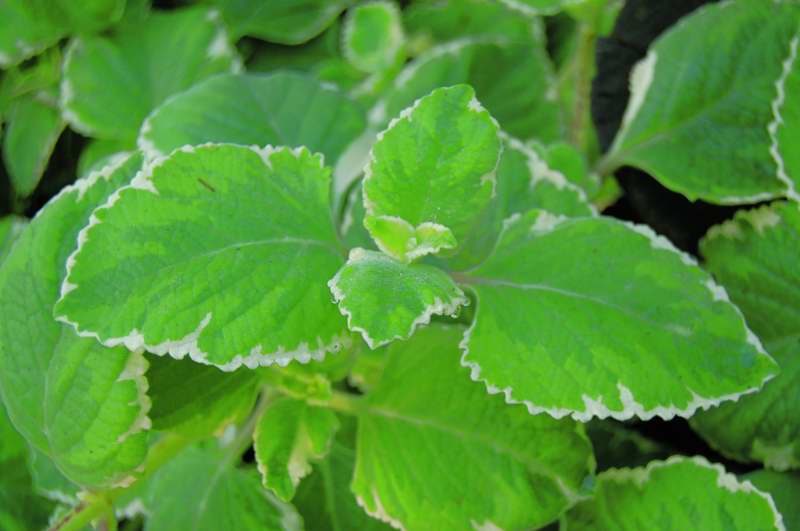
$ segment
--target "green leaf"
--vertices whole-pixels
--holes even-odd
[[[749,324],[765,344],[766,349],[780,365],[781,372],[758,393],[740,398],[737,402],[722,405],[692,418],[691,424],[701,435],[726,456],[746,462],[757,460],[774,469],[800,468],[800,419],[797,414],[800,403],[800,315],[796,312],[800,304],[800,272],[797,268],[797,250],[800,246],[800,206],[792,202],[775,204],[748,211],[739,211],[734,219],[711,229],[700,245],[707,267],[726,289],[734,303],[741,308]]]
[[[385,96],[371,112],[371,119],[379,126],[436,88],[464,83],[473,87],[480,101],[498,121],[503,129],[514,136],[526,140],[534,137],[546,142],[557,140],[562,135],[561,113],[556,95],[553,70],[543,44],[533,41],[520,43],[493,37],[474,37],[461,39],[432,48],[407,65],[397,77]]]
[[[364,207],[361,182],[360,181],[355,184],[347,195],[344,207],[344,212],[340,226],[340,232],[343,241],[346,246],[351,249],[358,247],[375,249],[375,245],[369,233],[364,226],[364,221],[366,212]]]
[[[281,499],[288,502],[292,499],[300,480],[311,472],[311,461],[318,461],[327,455],[334,435],[339,426],[339,422],[335,414],[327,409],[311,406],[302,401],[285,398],[280,398],[271,403],[259,420],[254,435],[255,456],[264,487],[271,490]]]
[[[798,189],[800,185],[800,154],[796,148],[800,139],[800,65],[797,60],[798,50],[800,43],[800,31],[794,35],[790,42],[789,53],[783,63],[783,70],[775,85],[776,93],[771,105],[773,118],[767,127],[771,140],[770,152],[777,165],[777,176],[785,188],[785,196],[796,201],[800,201],[800,193]]]
[[[291,506],[282,503],[261,487],[259,477],[255,470],[235,468],[227,457],[219,449],[209,447],[190,447],[157,471],[149,481],[144,502],[148,515],[146,527],[148,531],[173,531],[179,529],[191,529],[196,531],[243,530],[300,530],[302,526],[300,518]]]
[[[362,185],[366,213],[365,224],[380,249],[401,259],[405,258],[397,249],[397,233],[370,223],[369,217],[390,216],[413,227],[416,233],[425,224],[435,224],[449,230],[458,242],[464,239],[474,226],[479,213],[488,203],[494,192],[496,168],[501,149],[497,124],[475,98],[474,91],[468,86],[459,85],[435,90],[401,113],[379,137],[372,149]],[[415,257],[439,250],[423,241],[409,251]]]
[[[775,505],[783,517],[783,521],[787,530],[800,529],[800,507],[797,503],[797,499],[800,498],[800,474],[780,473],[767,470],[759,470],[745,475],[741,478],[754,484],[757,488],[773,497]]]
[[[168,97],[190,87],[197,82],[214,74],[239,69],[240,61],[215,13],[203,8],[188,8],[167,12],[154,12],[143,22],[130,22],[119,26],[111,36],[85,36],[71,41],[65,59],[60,102],[64,117],[74,129],[87,136],[107,139],[134,140],[145,117]]]
[[[452,315],[457,313],[460,307],[470,302],[447,274],[438,268],[422,264],[404,264],[378,252],[356,248],[351,251],[348,261],[328,284],[342,314],[347,316],[349,329],[360,333],[370,348],[374,349],[397,339],[407,339],[413,334],[417,327],[427,325],[434,315]]]
[[[168,358],[149,357],[150,366],[147,375],[152,406],[149,414],[153,429],[174,431],[190,437],[200,437],[221,431],[228,425],[244,419],[254,405],[257,393],[258,375],[253,371],[236,371],[232,373],[222,373],[218,368]]]
[[[725,472],[721,465],[713,465],[700,456],[691,458],[676,456],[664,461],[653,461],[646,468],[622,469],[611,469],[598,475],[593,498],[579,503],[562,518],[562,529],[577,530],[627,530],[650,529],[654,530],[699,529],[713,531],[731,529],[784,529],[782,520],[770,496],[760,491],[747,481],[740,482],[734,475]]]
[[[728,301],[724,290],[688,256],[677,251],[669,241],[646,228],[605,217],[566,219],[539,210],[509,219],[492,254],[484,263],[455,277],[472,288],[478,301],[475,319],[463,342],[463,364],[471,368],[473,380],[485,382],[489,393],[503,393],[509,403],[524,403],[532,414],[546,412],[557,417],[569,415],[578,420],[610,416],[617,419],[688,416],[697,411],[757,390],[776,373],[776,364],[766,353],[757,337],[748,329],[738,309]]]
[[[141,462],[146,451],[149,400],[146,395],[147,383],[143,375],[147,365],[140,352],[131,353],[124,349],[105,349],[92,340],[79,338],[72,329],[53,320],[51,309],[58,297],[68,255],[72,251],[80,229],[87,221],[92,210],[120,186],[128,181],[140,167],[141,156],[128,156],[66,188],[39,213],[19,239],[0,270],[0,383],[0,391],[16,426],[32,445],[50,456],[71,480],[86,486],[104,486],[127,481],[131,473]]]
[[[52,459],[37,449],[29,447],[28,464],[34,490],[39,495],[63,504],[74,506],[78,504],[78,495],[80,488],[64,476]]]
[[[395,526],[409,529],[536,528],[554,520],[574,499],[593,466],[590,445],[580,426],[570,420],[557,420],[545,415],[531,416],[521,409],[507,407],[500,398],[486,395],[480,387],[469,381],[465,370],[459,366],[457,343],[463,328],[435,325],[421,330],[409,341],[395,343],[388,347],[389,363],[377,387],[367,395],[359,416],[356,466],[352,489],[367,512]]]
[[[150,167],[93,214],[93,222],[82,232],[81,243],[70,265],[55,312],[84,335],[96,337],[105,345],[126,345],[129,349],[146,348],[148,352],[193,360],[231,370],[244,364],[248,367],[323,358],[325,354],[349,343],[345,321],[331,301],[327,283],[343,263],[329,209],[330,170],[322,166],[322,156],[310,154],[306,149],[264,148],[214,144],[181,149]]]
[[[323,32],[353,0],[271,0],[267,2],[260,0],[208,0],[221,9],[234,37],[248,36],[255,37],[276,43],[292,45],[302,44]]]
[[[119,154],[134,151],[136,147],[134,143],[127,141],[94,139],[89,141],[86,146],[82,151],[78,160],[77,173],[80,178],[87,176],[91,172],[102,169]]]
[[[593,446],[598,472],[614,467],[645,466],[650,460],[667,458],[671,452],[665,447],[655,441],[642,436],[633,428],[612,420],[604,420],[594,419],[586,424],[586,430]]]
[[[18,99],[8,118],[8,126],[3,141],[3,157],[12,185],[19,196],[27,197],[32,193],[42,177],[57,140],[65,125],[57,109],[50,104],[37,98],[37,95]]]
[[[356,7],[348,11],[344,26],[342,46],[344,55],[350,63],[360,70],[367,73],[376,73],[388,70],[393,67],[404,57],[404,37],[400,11],[393,2],[385,1],[373,1]]]
[[[782,195],[785,185],[777,178],[776,165],[770,153],[771,140],[767,127],[774,118],[771,103],[776,96],[776,80],[780,81],[784,59],[790,56],[790,42],[797,31],[800,8],[787,2],[735,1],[699,8],[656,40],[645,59],[635,67],[631,79],[631,95],[621,128],[607,157],[611,167],[624,164],[642,168],[665,186],[688,197],[721,204],[750,203]]]
[[[355,451],[338,438],[333,443],[327,457],[314,466],[314,472],[300,484],[293,502],[303,517],[306,529],[317,531],[387,531],[391,528],[379,520],[369,517],[357,503],[349,488],[353,473],[355,460]]]
[[[0,68],[6,68],[17,64],[39,53],[73,31],[99,31],[117,21],[122,14],[126,0],[90,0],[77,3],[71,0],[4,0],[0,5],[0,20],[4,21],[0,29]]]
[[[341,92],[304,74],[283,72],[270,75],[221,75],[207,80],[172,98],[154,112],[145,122],[139,138],[139,147],[151,158],[165,155],[186,144],[195,145],[211,142],[227,142],[245,145],[284,145],[292,147],[305,146],[312,151],[323,153],[327,164],[333,166],[351,142],[360,135],[366,125],[363,112]]]
[[[14,215],[11,215],[0,218],[0,266],[8,254],[11,250],[13,245],[29,222],[24,218]]]
[[[532,17],[542,15],[553,15],[571,6],[587,2],[587,0],[500,0],[500,2],[509,8],[527,16]]]

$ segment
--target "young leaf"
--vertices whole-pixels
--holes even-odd
[[[797,500],[800,495],[800,474],[780,473],[768,470],[759,470],[745,475],[741,478],[750,482],[763,492],[772,496],[775,504],[783,519],[784,524],[787,530],[800,529],[800,505],[797,504]]]
[[[106,485],[126,480],[143,459],[147,448],[145,428],[149,427],[147,385],[143,375],[147,365],[140,353],[131,353],[124,349],[105,349],[92,340],[78,338],[71,329],[53,320],[51,309],[58,297],[67,257],[75,244],[79,230],[87,221],[92,210],[117,188],[130,180],[141,164],[140,156],[124,156],[106,168],[65,189],[40,212],[20,238],[0,269],[0,357],[0,391],[16,426],[31,444],[51,457],[62,471],[77,483],[93,486]]]
[[[129,22],[118,27],[111,36],[81,37],[71,42],[65,58],[60,98],[64,117],[74,129],[87,136],[107,139],[134,140],[145,117],[169,96],[188,88],[198,81],[215,74],[238,69],[239,59],[215,13],[204,8],[187,8],[168,12],[153,12],[143,23]]]
[[[781,470],[800,467],[800,419],[797,414],[800,403],[800,318],[796,310],[800,305],[800,272],[797,268],[797,250],[800,246],[800,207],[795,203],[776,203],[770,206],[737,213],[736,218],[712,229],[700,244],[708,268],[725,287],[735,304],[741,308],[749,324],[765,344],[766,349],[780,365],[782,371],[758,393],[742,397],[737,402],[725,404],[693,417],[692,426],[709,442],[727,456],[744,461],[760,461],[769,467]]]
[[[372,111],[371,118],[379,126],[436,88],[463,83],[472,85],[480,101],[498,121],[503,129],[514,136],[523,139],[535,138],[547,142],[558,140],[561,135],[561,113],[555,93],[555,82],[551,65],[543,44],[537,41],[513,42],[506,38],[477,37],[460,39],[433,48],[420,56],[406,66],[382,100]]]
[[[348,11],[344,26],[343,43],[343,52],[348,61],[357,68],[367,73],[378,73],[389,69],[395,66],[402,57],[404,45],[404,38],[402,25],[398,8],[394,3],[387,1],[373,1],[356,7]]]
[[[531,413],[546,412],[556,417],[568,415],[580,420],[610,416],[617,419],[688,416],[696,411],[759,389],[778,369],[720,287],[690,257],[677,251],[669,241],[646,228],[603,217],[566,219],[539,210],[509,219],[492,254],[482,264],[456,277],[470,286],[478,299],[475,319],[463,342],[463,364],[471,368],[473,380],[484,382],[490,393],[503,393],[509,403],[524,403]]]
[[[11,215],[0,218],[0,267],[8,254],[11,250],[12,246],[27,225],[27,220],[18,216]]]
[[[495,172],[501,149],[497,124],[475,98],[473,90],[466,85],[435,90],[401,113],[379,137],[372,149],[362,186],[366,212],[365,225],[380,248],[400,258],[395,250],[396,232],[383,225],[370,224],[369,217],[385,216],[399,218],[419,231],[423,224],[435,224],[451,231],[457,242],[463,240],[474,226],[479,214],[494,194]],[[430,252],[423,241],[415,248],[417,257]]]
[[[32,96],[21,98],[13,108],[8,119],[9,123],[3,141],[3,156],[13,188],[20,196],[27,197],[33,192],[41,179],[57,140],[65,126],[58,110],[51,105]]]
[[[241,530],[255,529],[272,531],[297,530],[302,528],[301,521],[294,508],[279,501],[261,487],[258,475],[255,470],[235,468],[229,459],[219,450],[208,445],[207,447],[190,447],[160,469],[148,482],[144,503],[148,514],[147,531],[173,531],[179,529],[190,529],[198,531]]]
[[[254,436],[255,455],[264,488],[272,490],[280,499],[288,502],[292,499],[300,480],[311,472],[311,462],[324,458],[328,452],[335,433],[339,426],[339,422],[335,414],[327,409],[311,406],[302,401],[285,398],[279,398],[270,405],[258,422]]]
[[[220,75],[202,82],[183,93],[171,98],[149,116],[143,126],[138,140],[139,146],[150,159],[162,156],[183,145],[197,145],[209,142],[227,142],[248,145],[284,145],[292,147],[305,146],[312,151],[324,154],[326,163],[333,167],[349,144],[360,135],[366,125],[363,112],[349,99],[334,87],[322,83],[305,74],[280,72],[269,75]]]
[[[772,103],[773,118],[768,127],[771,138],[771,145],[770,152],[777,166],[777,176],[785,188],[784,194],[789,198],[800,202],[800,154],[796,148],[800,134],[800,76],[800,65],[797,60],[800,43],[800,31],[794,35],[790,43],[789,54],[784,61],[782,73],[775,85],[776,93]]]
[[[215,365],[225,370],[320,358],[348,343],[345,321],[331,301],[327,283],[344,262],[329,212],[330,170],[322,166],[322,157],[301,149],[212,145],[181,149],[150,167],[94,213],[91,223],[81,234],[79,247],[72,259],[55,312],[63,320],[72,323],[82,335],[96,337],[106,345],[125,345],[130,349],[145,348],[150,352]]]
[[[782,77],[782,66],[791,53],[790,42],[797,31],[800,7],[788,2],[731,1],[702,7],[663,34],[651,47],[647,57],[635,67],[631,79],[631,95],[621,128],[607,157],[613,166],[627,164],[645,170],[667,187],[688,197],[723,204],[749,203],[781,195],[786,185],[777,178],[775,162],[770,155],[771,142],[767,126],[774,119],[771,104],[776,96],[776,80]]]
[[[555,519],[576,496],[585,477],[592,472],[591,447],[580,426],[570,420],[556,420],[546,415],[532,416],[517,408],[509,408],[497,397],[489,396],[467,379],[464,370],[459,367],[456,344],[464,329],[437,325],[420,330],[410,341],[395,343],[388,347],[389,363],[377,387],[368,394],[359,416],[356,466],[352,489],[367,512],[395,526],[410,529],[526,529],[541,526]]]
[[[593,498],[580,502],[562,518],[562,529],[577,530],[626,530],[649,529],[659,530],[690,529],[719,530],[728,529],[765,529],[785,530],[782,520],[771,497],[757,489],[749,481],[740,481],[733,475],[725,472],[721,465],[713,465],[700,456],[691,458],[676,456],[664,461],[653,461],[646,468],[622,469],[611,469],[598,475]]]
[[[323,32],[353,0],[272,0],[268,2],[261,0],[208,0],[221,9],[234,37],[238,38],[245,35],[262,39],[276,43],[291,45],[302,44]]]
[[[468,304],[468,299],[448,275],[441,270],[425,264],[403,264],[381,253],[357,248],[350,252],[349,260],[329,283],[330,288],[342,314],[348,317],[348,326],[350,330],[359,332],[372,350],[396,339],[408,339],[418,326],[428,324],[433,315],[451,315],[457,313],[461,306]]]
[[[180,433],[189,437],[200,437],[219,432],[231,423],[244,419],[254,405],[257,393],[258,375],[253,371],[236,371],[232,373],[222,373],[218,368],[153,356],[148,358],[150,365],[147,374],[152,405],[149,415],[154,430],[167,430]]]

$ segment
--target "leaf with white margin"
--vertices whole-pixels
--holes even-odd
[[[97,338],[108,346],[124,345],[130,349],[144,348],[149,352],[212,364],[229,371],[243,365],[249,367],[324,358],[325,354],[349,343],[345,321],[331,301],[327,283],[344,262],[329,210],[330,170],[322,165],[322,157],[302,149],[245,147],[227,144],[212,144],[196,147],[187,146],[152,164],[93,213],[91,222],[81,233],[55,313],[61,320],[72,323],[81,335]]]
[[[748,323],[764,343],[767,350],[780,365],[781,372],[758,393],[742,397],[736,403],[728,403],[694,416],[690,421],[693,428],[714,447],[728,457],[746,462],[759,461],[776,470],[800,469],[800,328],[800,272],[797,267],[797,251],[800,247],[800,206],[793,202],[783,202],[747,211],[739,211],[734,219],[712,228],[699,246],[706,261],[706,266],[726,289],[734,303],[742,310]]]
[[[676,250],[669,241],[647,228],[604,217],[566,219],[542,211],[534,211],[508,219],[493,253],[482,264],[454,277],[471,288],[477,299],[476,317],[462,344],[464,365],[471,368],[473,380],[484,382],[489,393],[503,393],[509,403],[523,403],[533,415],[545,412],[558,418],[568,415],[583,422],[593,417],[620,419],[689,416],[699,408],[706,408],[757,390],[778,371],[776,365],[747,326],[738,309],[728,301],[724,290],[688,256]]]
[[[800,33],[796,33],[790,43],[790,51],[783,64],[783,71],[775,86],[776,93],[772,103],[773,120],[769,123],[768,130],[772,140],[770,151],[777,165],[777,177],[784,184],[786,197],[796,201],[800,201],[800,144],[800,65],[797,60],[800,43]]]
[[[781,473],[764,469],[746,474],[741,478],[752,483],[758,489],[772,496],[775,504],[783,519],[785,527],[790,530],[800,529],[800,506],[797,502],[800,497],[800,473]]]
[[[471,85],[477,94],[477,98],[508,133],[522,139],[536,138],[545,142],[559,140],[562,134],[562,120],[552,65],[542,42],[536,41],[515,42],[508,39],[488,36],[463,38],[434,47],[410,62],[396,78],[384,97],[370,113],[370,119],[380,127],[415,101],[439,87],[456,85],[462,83]]]
[[[212,75],[238,69],[240,61],[215,11],[196,7],[166,12],[153,11],[144,22],[127,22],[118,26],[110,36],[83,36],[72,41],[68,47],[64,61],[60,100],[63,115],[72,128],[87,136],[106,139],[135,140],[141,124],[150,112],[170,96],[188,88],[197,82]]]
[[[500,0],[500,2],[511,9],[530,17],[545,15],[553,15],[561,11],[570,6],[580,4],[586,2],[586,0]]]
[[[585,478],[594,470],[591,446],[580,425],[568,419],[556,420],[546,415],[532,416],[520,409],[507,407],[500,397],[490,396],[468,379],[466,371],[459,366],[457,344],[464,327],[433,325],[419,331],[409,341],[394,343],[387,348],[389,362],[379,383],[365,398],[359,409],[356,466],[352,487],[361,505],[370,514],[399,528],[414,529],[520,529],[537,528],[554,520],[577,497]]]
[[[154,111],[144,122],[138,141],[139,146],[149,158],[167,155],[173,150],[187,144],[196,145],[211,142],[227,142],[245,145],[284,145],[292,147],[306,146],[310,151],[324,153],[326,163],[333,167],[346,149],[364,130],[365,120],[363,113],[354,102],[332,85],[319,82],[309,75],[291,72],[280,72],[269,75],[249,74],[219,75],[201,82],[186,91],[172,97]]]
[[[258,378],[256,371],[237,371],[225,374],[215,367],[175,360],[168,357],[150,356],[148,360],[150,364],[147,375],[152,405],[149,414],[154,430],[177,432],[188,437],[199,437],[220,433],[226,426],[244,420],[256,402]]]
[[[647,57],[634,68],[631,78],[631,96],[620,128],[605,163],[609,168],[624,165],[636,166],[654,176],[660,183],[692,200],[700,199],[719,204],[751,203],[780,196],[786,187],[777,177],[776,165],[770,153],[771,141],[767,125],[774,119],[771,104],[776,96],[776,80],[781,79],[783,61],[790,55],[790,44],[797,31],[800,7],[787,2],[728,1],[701,7],[659,37],[650,48]]]
[[[234,468],[234,460],[209,443],[206,447],[197,446],[189,447],[161,468],[148,480],[143,503],[148,516],[147,521],[147,531],[174,531],[180,529],[191,529],[195,531],[244,530],[291,531],[302,529],[302,523],[294,508],[281,502],[261,487],[257,472],[252,469]]]
[[[13,66],[39,53],[49,46],[56,44],[59,39],[75,31],[98,31],[114,23],[121,17],[125,4],[125,0],[90,0],[79,2],[72,0],[4,0],[0,5],[0,19],[4,22],[0,28],[0,69]]]
[[[727,473],[721,465],[710,463],[702,457],[673,456],[665,461],[654,461],[643,468],[610,469],[597,476],[594,497],[580,502],[562,517],[561,530],[622,531],[648,529],[654,530],[701,529],[709,531],[718,531],[733,529],[774,530],[785,531],[782,518],[770,496],[759,490],[748,481],[740,481],[734,475]]]
[[[380,215],[364,217],[363,223],[368,232],[380,250],[400,262],[409,263],[417,259],[430,254],[436,254],[444,250],[454,249],[457,245],[457,241],[449,228],[437,223],[424,222],[415,227],[403,219],[395,216]]]
[[[34,191],[42,177],[57,140],[65,126],[58,110],[48,102],[42,101],[36,96],[23,97],[13,106],[8,118],[8,125],[3,140],[3,157],[12,185],[19,196],[27,197]]]
[[[0,265],[11,250],[14,243],[18,238],[28,223],[27,219],[14,215],[11,215],[0,218]]]
[[[35,492],[40,495],[54,501],[71,506],[76,506],[79,502],[78,496],[80,487],[66,478],[58,468],[53,460],[37,449],[29,446],[28,465]]]
[[[342,46],[343,54],[350,63],[360,70],[367,73],[378,73],[394,67],[403,58],[404,44],[404,37],[400,11],[394,3],[389,1],[372,1],[358,6],[348,11],[344,24]]]
[[[270,404],[257,423],[254,435],[254,443],[255,457],[264,487],[272,491],[281,499],[288,502],[293,498],[300,480],[311,472],[311,462],[320,460],[326,456],[336,431],[339,427],[339,422],[335,414],[331,410],[309,405],[305,402],[288,398],[279,398]]]
[[[16,426],[32,445],[50,456],[71,480],[86,486],[103,486],[126,480],[143,459],[147,448],[148,407],[147,382],[143,375],[147,365],[140,353],[131,353],[122,348],[105,349],[92,340],[79,338],[72,329],[53,320],[51,309],[58,297],[68,255],[73,250],[80,228],[85,225],[93,209],[119,187],[128,182],[140,167],[141,156],[127,155],[118,158],[109,166],[66,188],[39,213],[19,239],[0,269],[0,381],[0,391]]]
[[[471,86],[459,85],[435,90],[406,109],[378,137],[378,141],[373,145],[362,185],[366,215],[365,224],[369,230],[366,218],[378,216],[392,216],[400,218],[416,228],[426,222],[441,225],[450,230],[457,241],[463,240],[473,228],[481,212],[494,194],[495,172],[501,150],[497,124],[476,99]],[[380,248],[392,248],[383,244],[383,234],[371,233]]]
[[[422,264],[405,264],[378,252],[356,248],[351,251],[348,261],[329,283],[330,288],[342,314],[347,316],[349,329],[360,333],[372,350],[395,340],[410,338],[419,325],[426,326],[434,315],[453,315],[470,301],[445,272],[433,266]]]
[[[235,38],[249,36],[280,44],[295,45],[304,43],[321,33],[332,24],[341,13],[354,0],[271,0],[267,2],[263,0],[207,0],[219,7]]]

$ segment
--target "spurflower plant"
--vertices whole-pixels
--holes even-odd
[[[650,44],[630,74],[630,98],[607,150],[591,124],[592,76],[603,67],[601,43],[616,39],[649,2],[602,0],[450,0],[439,2],[210,0],[176,8],[132,0],[94,0],[78,10],[70,2],[0,2],[0,83],[9,213],[0,222],[0,528],[184,530],[537,529],[556,523],[563,529],[800,529],[800,318],[800,194],[800,5],[786,1],[731,0],[689,10]],[[663,194],[676,193],[722,215],[695,247],[680,249],[653,227],[618,206],[639,192],[636,183],[614,179],[634,167]],[[681,434],[658,437],[657,425]]]

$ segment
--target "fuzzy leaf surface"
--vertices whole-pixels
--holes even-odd
[[[87,36],[76,39],[69,46],[65,60],[61,90],[61,104],[65,118],[74,129],[87,136],[107,139],[134,140],[145,117],[169,96],[187,89],[197,82],[212,75],[238,68],[240,60],[228,42],[224,28],[213,12],[205,8],[194,7],[166,12],[153,11],[143,22],[129,22],[121,25],[109,36]]]
[[[11,417],[19,430],[33,446],[50,456],[70,479],[84,485],[107,485],[126,478],[144,457],[146,447],[147,410],[149,406],[143,374],[147,366],[141,354],[121,349],[105,349],[94,340],[79,338],[72,329],[53,320],[52,307],[58,297],[67,259],[74,247],[79,230],[87,221],[92,210],[117,188],[130,180],[141,164],[140,156],[128,156],[66,189],[37,215],[20,238],[0,269],[0,355],[0,389]]]
[[[280,398],[270,405],[259,420],[254,436],[255,456],[262,479],[263,486],[272,491],[281,499],[288,502],[293,498],[300,480],[311,472],[311,462],[324,458],[328,452],[339,423],[335,413],[328,409],[309,405],[302,401],[288,398]]]
[[[266,149],[222,144],[179,150],[157,164],[94,213],[96,223],[87,229],[64,285],[63,296],[55,312],[87,335],[97,336],[106,346],[123,344],[130,348],[146,347],[149,352],[181,358],[187,355],[196,361],[232,370],[244,364],[250,367],[321,357],[347,343],[345,320],[331,301],[327,283],[343,263],[329,209],[330,170],[322,165],[322,157],[301,149]]]
[[[784,61],[790,54],[790,44],[800,21],[800,7],[788,2],[734,1],[701,7],[662,35],[651,47],[647,57],[635,67],[631,80],[632,92],[622,125],[608,156],[613,160],[645,170],[665,186],[693,200],[700,198],[714,203],[729,204],[749,203],[781,195],[785,185],[777,178],[776,165],[770,153],[771,141],[767,126],[773,119],[772,104]]]
[[[783,522],[771,498],[746,481],[741,481],[725,471],[721,465],[713,465],[701,457],[690,458],[677,456],[664,461],[653,461],[646,468],[622,469],[611,469],[598,475],[594,497],[579,503],[563,517],[561,529],[570,530],[630,531],[642,529],[666,530],[683,529],[701,529],[712,531],[735,529],[784,530]]]
[[[462,345],[464,352],[463,363],[472,368],[472,378],[486,383],[489,392],[503,392],[510,403],[524,403],[531,413],[547,412],[556,417],[571,415],[578,420],[610,416],[618,419],[687,416],[694,411],[757,389],[778,371],[776,365],[747,326],[737,308],[724,297],[724,292],[691,258],[677,251],[669,242],[643,226],[633,226],[608,217],[562,219],[542,210],[509,219],[492,254],[480,265],[463,274],[463,282],[469,285],[478,299],[475,320]]]
[[[691,419],[691,424],[702,436],[725,455],[741,461],[761,461],[768,467],[780,470],[800,468],[800,419],[797,414],[800,404],[800,317],[797,310],[800,306],[800,272],[797,267],[797,251],[800,247],[800,207],[794,202],[775,204],[748,211],[740,211],[734,219],[712,229],[700,245],[707,267],[728,291],[733,302],[741,308],[749,324],[764,342],[766,349],[780,365],[781,372],[758,393],[701,413]]]
[[[201,82],[164,103],[145,122],[138,141],[141,149],[151,158],[168,154],[174,149],[188,144],[195,145],[211,142],[227,142],[245,145],[283,145],[293,147],[306,146],[309,150],[324,154],[326,164],[333,166],[347,147],[365,128],[365,120],[362,111],[338,89],[322,83],[305,74],[286,72],[279,72],[271,75],[246,74],[220,75]]]
[[[585,477],[592,472],[591,447],[580,426],[571,420],[556,420],[546,415],[530,416],[522,409],[509,407],[498,397],[489,396],[469,379],[466,371],[459,365],[457,344],[464,328],[435,325],[418,331],[409,341],[394,343],[388,347],[389,362],[379,383],[368,395],[359,417],[356,466],[352,488],[367,512],[383,520],[408,529],[468,529],[473,527],[517,529],[536,528],[554,520],[580,488]]]

